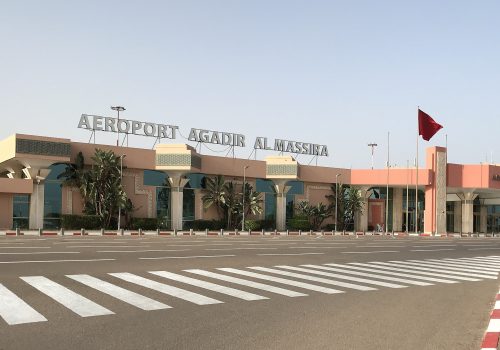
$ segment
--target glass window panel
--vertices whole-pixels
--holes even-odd
[[[50,172],[46,179],[46,181],[50,181],[52,180],[57,181],[61,181],[64,179],[58,179],[58,176],[63,173],[66,169],[67,168],[67,164],[54,164],[49,167],[51,171]]]
[[[187,177],[189,180],[188,185],[189,183],[190,188],[197,189],[205,188],[204,187],[204,182],[205,174],[193,173],[195,174],[188,174]]]
[[[44,218],[59,218],[61,214],[62,204],[62,189],[60,181],[54,182],[45,182],[44,191]]]
[[[257,192],[266,193],[274,193],[273,187],[273,183],[271,180],[261,179],[256,179],[256,190]]]
[[[166,184],[167,174],[161,171],[149,170],[144,170],[144,185],[151,186],[165,186]]]
[[[186,222],[193,221],[195,218],[195,194],[193,189],[185,188],[183,192],[183,224]]]
[[[265,208],[265,218],[269,220],[275,219],[276,215],[276,195],[271,193],[266,193],[264,194]]]
[[[291,187],[287,193],[287,195],[302,195],[304,192],[304,186],[303,182],[299,181],[288,181],[286,184],[286,186],[290,186]]]

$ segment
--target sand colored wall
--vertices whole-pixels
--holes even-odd
[[[242,178],[244,166],[250,166],[246,170],[246,176],[249,178],[265,178],[266,170],[266,165],[264,161],[253,160],[222,157],[203,155],[202,158],[202,164],[201,173],[210,174],[218,174],[226,176],[228,181],[234,178]]]
[[[0,193],[0,229],[11,229],[13,224],[12,218],[13,210],[13,194],[7,193]]]
[[[406,184],[415,185],[416,179],[416,169],[395,168],[389,170],[389,175],[388,174],[387,169],[361,169],[357,170],[353,169],[351,173],[351,180],[350,184],[355,185],[369,185],[373,186],[380,185],[386,185],[388,177],[389,176],[389,186],[406,186]],[[431,183],[432,177],[432,172],[428,169],[418,169],[418,182],[419,186],[428,185]]]
[[[20,179],[16,178],[12,179],[8,178],[0,178],[0,193],[8,193],[27,194],[31,194],[33,190],[33,181],[29,179]]]
[[[1,141],[0,142],[0,163],[6,161],[15,157],[15,155],[16,135],[13,135]]]

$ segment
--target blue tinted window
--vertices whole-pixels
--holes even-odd
[[[58,176],[64,172],[67,166],[64,164],[55,164],[50,167],[51,171],[47,177],[44,186],[44,228],[55,229],[60,227],[60,222],[62,210],[62,187],[63,179],[58,179]]]
[[[29,224],[29,215],[30,195],[14,195],[13,200],[13,228],[22,228],[20,229],[28,228]]]
[[[166,184],[167,174],[161,171],[149,170],[144,170],[144,185],[151,186],[165,186]]]
[[[264,194],[265,208],[265,218],[268,219],[274,219],[276,216],[276,195],[272,193],[266,193]]]
[[[199,189],[204,188],[204,182],[205,174],[193,173],[195,174],[189,174],[186,176],[189,180],[188,184],[190,188],[195,189]]]
[[[273,186],[274,185],[272,181],[273,180],[260,179],[256,179],[256,190],[257,192],[268,193],[274,193]]]
[[[46,179],[48,181],[54,180],[57,181],[61,181],[65,179],[58,179],[58,176],[62,174],[66,170],[67,166],[67,164],[54,164],[49,167],[51,170],[49,174]]]
[[[289,191],[286,193],[289,195],[302,195],[304,192],[304,186],[303,182],[299,181],[288,181],[286,184],[286,186],[290,186],[291,187]]]

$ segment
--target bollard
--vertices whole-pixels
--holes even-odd
[[[173,235],[176,236],[177,236],[177,229],[174,229],[173,231]]]
[[[345,233],[345,228],[342,232],[342,235],[345,235],[346,231]]]
[[[265,234],[264,229],[262,229],[262,236],[266,235]]]
[[[64,230],[61,226],[60,231],[60,235],[63,236],[64,236]]]
[[[82,237],[85,233],[85,229],[83,228],[81,228],[81,235]]]
[[[18,226],[16,229],[16,236],[20,236],[20,229]]]
[[[119,233],[120,233],[121,236],[125,235],[124,234],[124,230],[125,229],[121,228]]]
[[[334,230],[332,230],[332,236],[336,235],[334,234]]]
[[[139,236],[143,235],[142,230],[142,228],[139,228],[138,235],[139,233]],[[122,234],[123,236],[123,232],[122,230]]]
[[[220,232],[220,236],[223,236],[223,229],[221,229]]]
[[[38,230],[38,235],[41,236],[42,234],[42,230],[40,227]]]
[[[310,231],[310,235],[312,236],[313,235],[313,231],[311,229]]]
[[[158,227],[156,231],[157,232],[157,236],[160,235],[160,230]]]
[[[248,232],[248,236],[251,236],[251,230],[249,228]]]
[[[208,228],[206,228],[205,231],[206,236],[208,236]]]
[[[300,237],[302,234],[302,230],[299,229],[298,233]]]
[[[276,237],[277,233],[277,229],[274,230],[274,234]]]
[[[289,234],[289,230],[287,228],[286,233],[287,237]]]
[[[105,235],[104,234],[104,228],[101,228],[101,236]]]

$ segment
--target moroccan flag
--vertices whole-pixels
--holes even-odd
[[[429,141],[443,126],[438,123],[434,121],[434,119],[424,112],[419,109],[418,110],[418,117],[419,131],[419,135],[421,135],[424,140]]]

